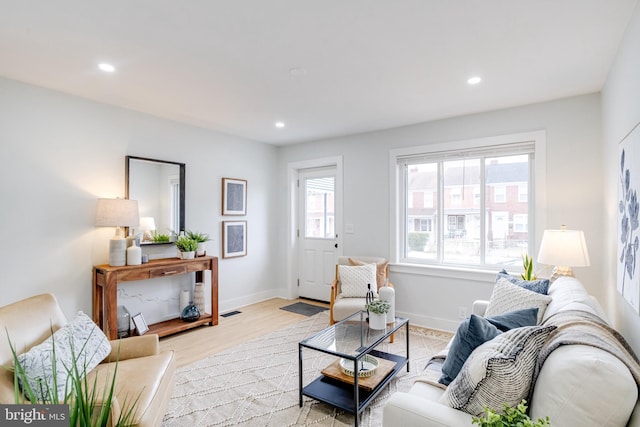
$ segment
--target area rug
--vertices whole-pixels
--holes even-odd
[[[274,427],[297,426],[353,426],[354,416],[304,396],[303,406],[299,408],[298,381],[298,342],[328,325],[328,313],[322,312],[293,325],[224,351],[179,369],[176,374],[176,384],[162,425],[168,427],[199,426],[270,426]],[[393,392],[409,390],[430,357],[444,347],[452,335],[447,333],[411,327],[410,332],[410,373],[403,369],[376,398],[361,415],[360,426],[382,426],[382,407]],[[304,370],[303,380],[305,385],[317,377],[320,371],[334,361],[335,357],[305,348],[303,352]],[[382,343],[378,348],[389,352],[405,354],[404,328],[395,334],[395,343]]]
[[[282,307],[280,309],[302,315],[308,316],[312,316],[320,312],[327,310],[329,308],[301,302],[298,302]]]

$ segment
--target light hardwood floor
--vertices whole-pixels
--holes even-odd
[[[279,298],[275,298],[237,309],[242,313],[225,318],[220,316],[218,325],[212,327],[204,326],[170,336],[161,338],[160,343],[161,350],[175,350],[178,366],[186,365],[246,341],[279,329],[307,318],[306,316],[279,309],[296,302],[301,302],[328,307],[328,304],[304,299],[290,300]]]

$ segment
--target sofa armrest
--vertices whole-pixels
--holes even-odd
[[[102,363],[114,362],[117,360],[124,360],[154,355],[159,354],[159,339],[157,334],[151,334],[149,335],[137,336],[124,339],[112,340],[110,342],[112,348],[111,352]]]
[[[424,398],[409,393],[399,392],[395,392],[388,400],[383,409],[383,427],[394,427],[398,426],[407,427],[439,427],[448,426],[455,427],[472,425],[472,416],[466,413]]]
[[[482,300],[477,300],[473,302],[472,311],[473,314],[484,317],[484,315],[488,306],[489,302],[490,301]]]

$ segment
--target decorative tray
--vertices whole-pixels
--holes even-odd
[[[366,353],[358,362],[360,368],[358,374],[359,377],[369,377],[373,375],[376,371],[379,365],[379,361],[374,357]],[[353,377],[354,373],[353,371],[354,365],[354,361],[352,360],[341,358],[340,361],[340,365],[342,372],[346,375]]]

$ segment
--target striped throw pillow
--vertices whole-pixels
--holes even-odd
[[[504,405],[515,406],[523,399],[528,397],[538,355],[549,334],[554,330],[556,326],[530,326],[510,330],[483,344],[475,349],[464,364],[460,372],[450,384],[440,399],[440,403],[479,417],[487,407],[501,413],[504,409]]]

